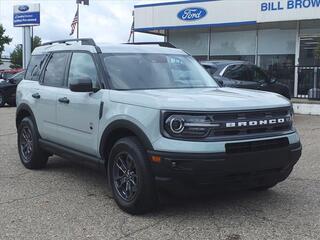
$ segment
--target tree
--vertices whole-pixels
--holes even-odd
[[[2,52],[4,51],[4,45],[9,44],[12,40],[9,36],[3,35],[5,34],[5,30],[2,25],[1,23],[0,26],[0,65],[2,64],[1,59]]]
[[[23,45],[19,44],[15,47],[14,51],[10,54],[11,62],[10,68],[21,68],[22,66],[22,46]]]
[[[12,68],[21,68],[22,66],[22,46],[20,43],[18,46],[17,44],[14,50],[11,54],[10,56],[12,64],[9,66]],[[41,45],[41,38],[39,36],[35,36],[33,39],[32,44],[32,51],[37,47]]]

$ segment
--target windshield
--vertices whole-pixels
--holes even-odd
[[[115,54],[104,54],[103,56],[105,65],[111,80],[112,85],[114,89],[121,90],[153,89],[165,89],[188,88],[209,88],[218,87],[217,84],[197,61],[190,56],[186,55],[153,54],[125,53],[117,53]]]

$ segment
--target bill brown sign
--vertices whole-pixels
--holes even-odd
[[[14,8],[13,19],[13,23],[15,27],[34,26],[40,25],[40,4],[26,4],[24,5],[15,5]]]

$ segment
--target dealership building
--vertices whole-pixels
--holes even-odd
[[[166,41],[171,43],[175,46],[183,49],[199,60],[224,59],[245,60],[256,64],[280,81],[288,85],[294,97],[303,98],[310,98],[310,89],[320,88],[320,0],[208,0],[189,1],[148,4],[135,6],[135,31],[159,35],[163,35]]]

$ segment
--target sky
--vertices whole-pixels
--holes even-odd
[[[127,42],[132,24],[132,13],[134,5],[149,3],[177,1],[178,0],[90,0],[90,6],[81,5],[80,10],[80,37],[92,37],[98,44],[107,43],[116,43]],[[41,25],[34,28],[34,35],[40,36],[43,42],[70,38],[69,34],[71,30],[70,26],[76,11],[76,0],[0,0],[0,22],[6,30],[6,34],[13,38],[12,43],[5,46],[5,50],[2,56],[9,56],[16,44],[21,44],[22,38],[22,29],[18,27],[13,27],[13,6],[29,3],[40,3],[41,13]],[[164,38],[149,34],[142,34],[136,33],[135,37],[136,41],[160,41]]]

